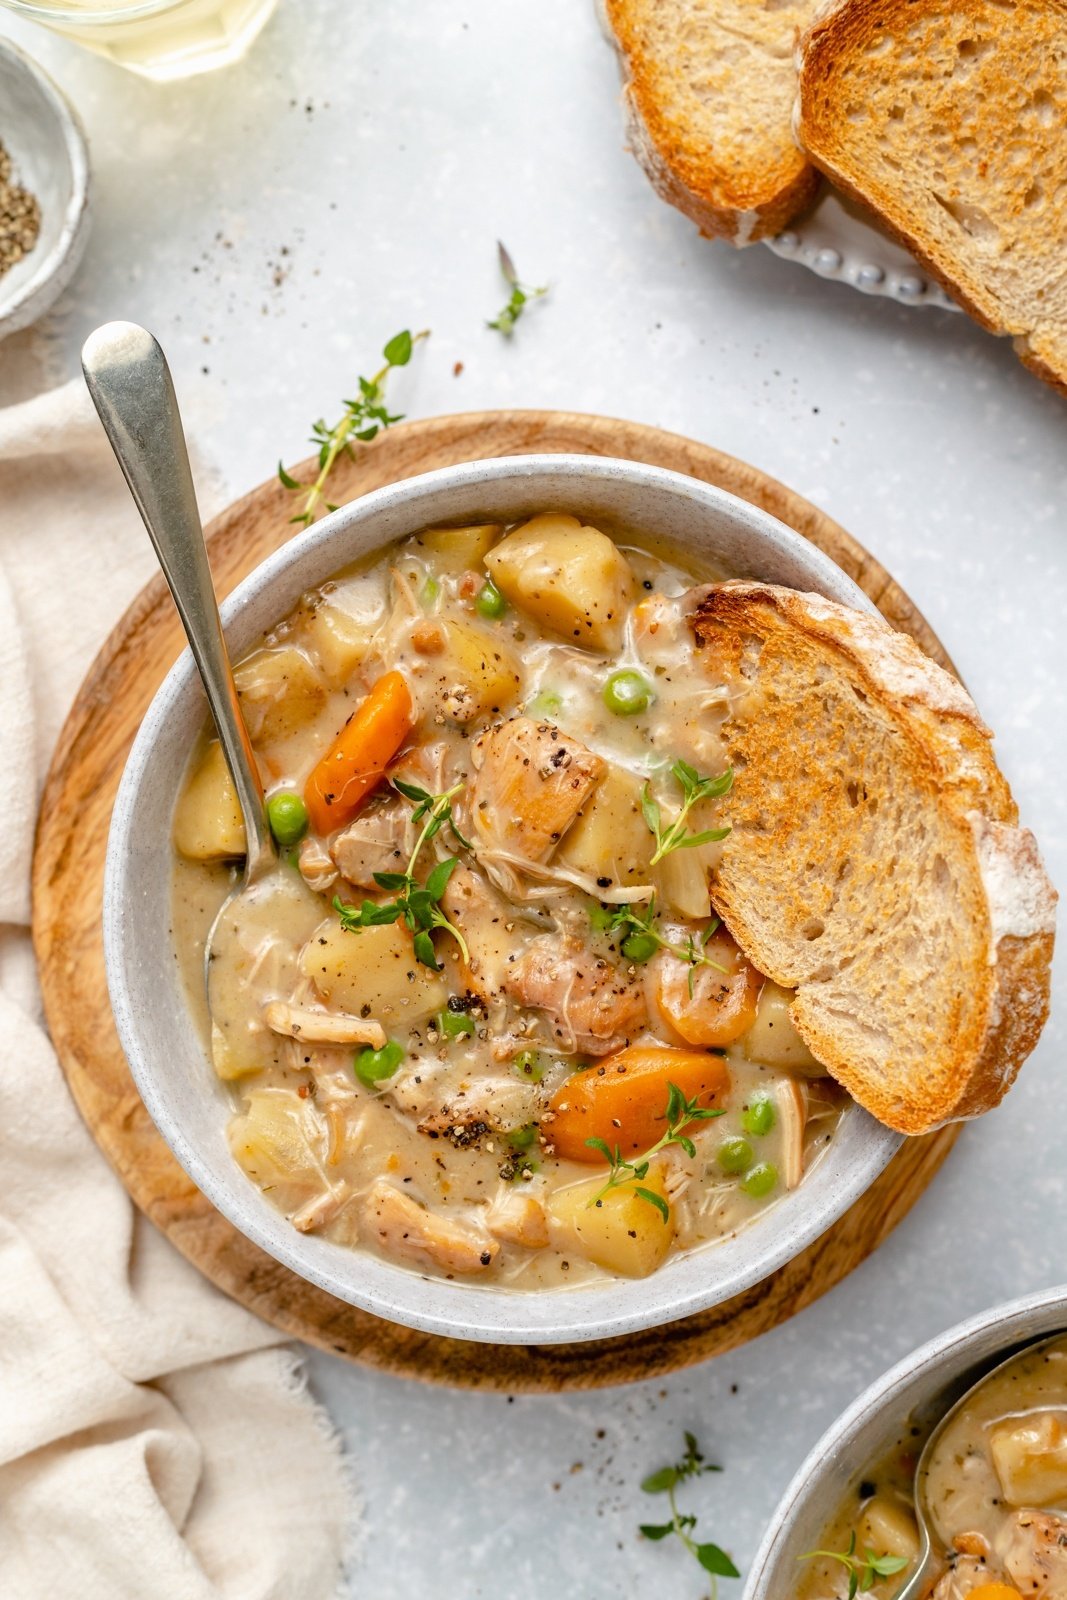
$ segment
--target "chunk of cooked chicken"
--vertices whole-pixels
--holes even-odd
[[[324,1226],[335,1218],[348,1202],[351,1196],[347,1183],[343,1180],[310,1201],[289,1217],[295,1229],[307,1233]]]
[[[487,1001],[503,989],[507,975],[521,958],[529,937],[529,926],[517,923],[515,909],[477,873],[461,865],[452,873],[442,898],[442,907],[449,919],[458,926],[465,939],[470,955],[463,977],[471,991]]]
[[[438,1266],[449,1272],[470,1273],[481,1271],[490,1266],[500,1250],[500,1244],[484,1226],[470,1226],[442,1217],[427,1209],[383,1179],[378,1179],[368,1194],[364,1206],[364,1219],[368,1232],[387,1254]]]
[[[354,886],[370,890],[377,890],[373,873],[402,871],[407,862],[410,806],[394,796],[360,815],[331,839],[330,854],[343,878]]]
[[[265,1007],[264,1016],[267,1026],[272,1032],[310,1043],[341,1045],[363,1043],[379,1050],[386,1042],[386,1033],[378,1022],[341,1013],[331,1013],[321,1009],[297,1006],[281,1001],[272,1001]]]
[[[547,1247],[549,1240],[547,1219],[544,1207],[537,1196],[515,1189],[507,1184],[501,1184],[486,1214],[486,1222],[491,1232],[499,1239],[533,1249]]]
[[[1048,1512],[1019,1510],[994,1539],[995,1551],[1012,1583],[1025,1595],[1041,1596],[1043,1600],[1058,1600],[1067,1594],[1067,1519]]]
[[[606,770],[607,763],[553,725],[518,716],[496,727],[478,741],[477,756],[481,761],[472,787],[471,812],[476,841],[484,850],[502,852],[507,856],[541,863],[548,859]]]
[[[419,1116],[418,1132],[446,1136],[459,1145],[476,1142],[482,1132],[507,1132],[526,1127],[537,1120],[544,1108],[544,1097],[539,1087],[515,1077],[501,1076],[465,1078],[458,1088],[439,1093]],[[405,1089],[399,1085],[394,1094],[398,1104],[403,1107]]]
[[[980,1557],[961,1556],[939,1580],[930,1595],[929,1600],[966,1600],[975,1590],[996,1580],[999,1574],[987,1561]]]
[[[315,892],[325,894],[337,883],[339,875],[338,870],[329,852],[321,840],[310,834],[301,843],[298,854],[298,864],[300,872],[309,888]]]
[[[648,1017],[643,990],[625,971],[593,953],[579,941],[551,934],[537,937],[505,980],[505,991],[523,1005],[547,1013],[554,1036],[566,1051],[600,1056],[621,1048],[642,1029]]]

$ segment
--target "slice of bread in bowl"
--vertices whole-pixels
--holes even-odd
[[[790,120],[796,85],[792,55],[796,31],[810,20],[815,0],[774,0],[769,5],[745,0],[600,0],[605,27],[621,55],[632,150],[659,194],[691,218],[705,234],[742,246],[777,233],[813,199],[818,176],[793,139]]]
[[[798,44],[799,87],[794,116],[795,136],[817,166],[842,190],[862,201],[984,327],[1011,338],[1022,361],[1044,379],[1067,394],[1067,0],[843,0],[818,13]]]
[[[882,620],[811,595],[757,583],[729,582],[706,589],[691,620],[707,665],[730,689],[730,707],[723,731],[735,778],[720,815],[732,827],[710,887],[713,905],[748,958],[778,984],[798,989],[791,1016],[815,1056],[860,1104],[892,1129],[917,1135],[996,1106],[1036,1042],[1047,1015],[1056,898],[1030,833],[1017,825],[1017,809],[992,754],[990,733],[960,683]]]

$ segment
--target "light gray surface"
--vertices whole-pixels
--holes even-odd
[[[261,480],[279,456],[299,456],[311,417],[332,410],[383,341],[404,323],[435,331],[394,390],[401,408],[418,415],[484,406],[543,405],[612,412],[675,428],[755,461],[825,507],[888,564],[935,623],[998,735],[1000,756],[1058,882],[1067,885],[1067,629],[1067,407],[965,318],[870,300],[772,257],[710,245],[652,194],[622,145],[615,66],[584,0],[391,0],[286,0],[241,68],[159,90],[0,13],[0,22],[53,71],[87,121],[97,177],[97,220],[81,276],[63,302],[68,371],[90,326],[116,315],[146,322],[166,343],[189,430],[212,450],[235,494]],[[314,1382],[349,1440],[369,1504],[369,1542],[351,1594],[385,1600],[545,1592],[582,1600],[626,1600],[655,1591],[698,1600],[701,1576],[679,1553],[638,1543],[634,1525],[649,1514],[635,1484],[692,1426],[726,1470],[690,1496],[708,1530],[746,1563],[790,1474],[826,1424],[874,1375],[921,1340],[997,1300],[1067,1278],[1064,1029],[1057,1018],[1004,1109],[967,1132],[945,1173],[881,1252],[825,1301],[753,1347],[670,1381],[607,1394],[515,1401],[427,1390],[313,1358]],[[555,286],[506,347],[481,324],[504,300],[493,257],[499,234],[529,280]]]

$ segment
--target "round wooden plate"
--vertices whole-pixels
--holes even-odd
[[[100,923],[106,842],[111,809],[128,750],[150,701],[185,641],[161,577],[147,586],[104,644],[72,708],[43,794],[34,859],[34,934],[48,1024],[74,1096],[94,1136],[139,1207],[214,1284],[288,1334],[381,1371],[459,1386],[517,1392],[596,1387],[660,1375],[744,1343],[814,1301],[873,1251],[922,1194],[948,1153],[957,1129],[907,1142],[879,1180],[833,1228],[783,1269],[735,1300],[667,1326],[611,1340],[543,1347],[495,1346],[427,1335],[369,1316],[310,1285],[248,1241],[206,1201],[177,1163],[140,1102],[115,1033],[107,996]],[[339,503],[415,473],[460,462],[515,453],[571,452],[633,459],[677,470],[729,490],[780,518],[824,550],[861,586],[893,625],[912,634],[934,659],[951,666],[935,634],[887,572],[848,534],[815,507],[751,466],[686,438],[629,422],[560,412],[505,412],[461,415],[399,424],[335,469],[330,491]],[[293,536],[291,498],[274,479],[232,505],[208,529],[216,588],[224,596],[275,548]],[[302,479],[312,475],[311,462],[292,470]]]

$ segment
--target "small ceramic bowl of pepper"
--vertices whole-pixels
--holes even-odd
[[[22,51],[6,40],[0,40],[0,340],[41,318],[70,282],[81,260],[89,229],[89,162],[85,135],[76,114],[54,82]]]

